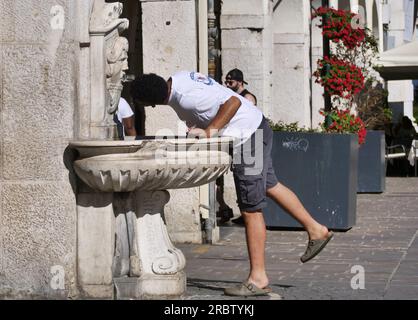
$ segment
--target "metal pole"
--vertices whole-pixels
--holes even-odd
[[[323,57],[327,57],[330,58],[330,54],[331,52],[330,47],[330,43],[329,38],[324,35],[323,36]],[[326,112],[330,112],[332,107],[331,97],[329,93],[325,90],[325,86],[324,89],[324,111]],[[325,127],[329,127],[331,124],[331,117],[327,114],[324,120]],[[329,8],[329,0],[322,0],[322,7],[327,8]],[[328,74],[330,70],[330,66],[328,65],[324,65],[324,69],[323,72],[324,74]],[[326,24],[328,19],[327,15],[323,15],[322,20],[324,25]]]
[[[323,57],[330,57],[330,42],[328,38],[324,34],[323,39]],[[324,109],[326,112],[331,110],[332,105],[331,101],[331,97],[328,92],[324,89]],[[329,8],[329,0],[322,0],[322,7]],[[322,18],[323,20],[323,24],[325,25],[328,19],[328,18],[325,14]],[[329,68],[325,68],[326,72],[329,72]]]

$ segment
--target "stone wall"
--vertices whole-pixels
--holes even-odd
[[[65,0],[0,0],[0,75],[0,265],[0,298],[9,297],[15,298],[32,297],[64,298],[76,295],[75,280],[76,202],[66,163],[68,141],[73,138],[74,116],[76,96],[75,75],[77,71],[75,32],[75,1]]]
[[[222,6],[221,24],[222,44],[222,66],[223,80],[229,70],[236,68],[242,70],[244,74],[244,78],[248,84],[246,88],[255,94],[257,98],[257,105],[264,111],[267,116],[271,115],[272,101],[272,77],[273,71],[272,58],[272,28],[271,17],[272,5],[271,1],[263,0],[242,0],[238,7],[236,1],[232,0],[224,0]]]
[[[311,121],[310,98],[311,97],[310,78],[311,73],[310,66],[310,9],[308,1],[298,0],[283,0],[273,14],[274,35],[273,39],[274,45],[273,88],[273,105],[271,109],[271,118],[276,121],[281,120],[286,123],[297,122],[302,126],[311,127]]]

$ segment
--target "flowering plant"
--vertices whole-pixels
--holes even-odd
[[[336,10],[332,8],[321,7],[316,10],[316,14],[313,16],[319,16],[326,17],[326,19],[322,19],[322,24],[319,26],[322,27],[322,34],[327,37],[334,42],[337,43],[340,41],[349,49],[353,49],[361,44],[365,38],[365,32],[364,28],[360,28],[355,24],[353,20],[356,16],[356,14],[352,12],[344,10]]]
[[[341,110],[335,109],[328,112],[321,111],[320,113],[327,118],[329,123],[322,123],[321,127],[325,132],[336,133],[356,133],[358,136],[358,143],[363,145],[367,132],[365,126],[362,120],[357,116],[351,113],[349,109]]]
[[[355,65],[345,60],[341,60],[334,57],[330,58],[326,57],[323,59],[318,60],[318,68],[313,74],[316,78],[316,83],[320,83],[331,96],[335,95],[346,99],[350,99],[364,88],[364,77],[361,69]]]

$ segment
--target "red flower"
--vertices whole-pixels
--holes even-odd
[[[322,129],[326,132],[335,133],[356,133],[358,136],[358,140],[359,144],[364,144],[367,132],[364,124],[362,120],[358,116],[351,114],[349,109],[341,110],[335,109],[330,112],[326,112],[322,111],[320,113],[325,117],[329,117],[332,121],[331,125],[326,126],[325,122],[321,124]]]
[[[326,58],[318,61],[318,69],[313,74],[316,78],[316,82],[321,84],[330,95],[336,95],[347,99],[351,99],[351,97],[360,91],[364,86],[364,78],[361,69],[349,62],[332,57],[333,58]],[[324,75],[324,67],[329,65],[329,73]]]
[[[323,30],[322,34],[327,37],[334,42],[342,41],[342,42],[348,49],[352,49],[360,45],[360,44],[365,38],[365,30],[361,28],[353,28],[351,22],[353,18],[356,14],[349,11],[341,10],[337,10],[330,8],[321,7],[317,9],[317,14],[314,16],[322,16],[322,24],[318,26],[320,26]],[[324,17],[327,18],[324,23]]]

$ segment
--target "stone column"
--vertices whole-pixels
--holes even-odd
[[[330,8],[339,9],[338,7],[339,3],[339,1],[337,0],[329,0],[329,6]]]
[[[351,11],[355,13],[359,13],[359,0],[350,0],[350,7]]]
[[[78,253],[77,257],[78,267],[78,281],[82,294],[86,297],[113,299],[113,284],[112,267],[115,243],[115,221],[113,207],[113,193],[107,193],[87,192],[77,194],[77,207],[78,217],[77,222],[78,228],[77,247]]]
[[[311,127],[311,87],[310,80],[311,76],[310,63],[310,2],[301,0],[291,1],[287,0],[282,2],[274,13],[274,55],[273,88],[275,105],[272,108],[271,114],[274,121],[282,120],[288,123],[297,121],[300,126]],[[315,68],[316,59],[313,64]]]
[[[242,0],[238,7],[235,0],[224,0],[222,6],[221,26],[222,34],[222,72],[224,77],[230,69],[237,68],[243,71],[244,77],[248,83],[247,88],[257,96],[258,107],[262,109],[267,116],[271,116],[272,108],[272,76],[273,72],[272,39],[272,2],[265,0]]]

